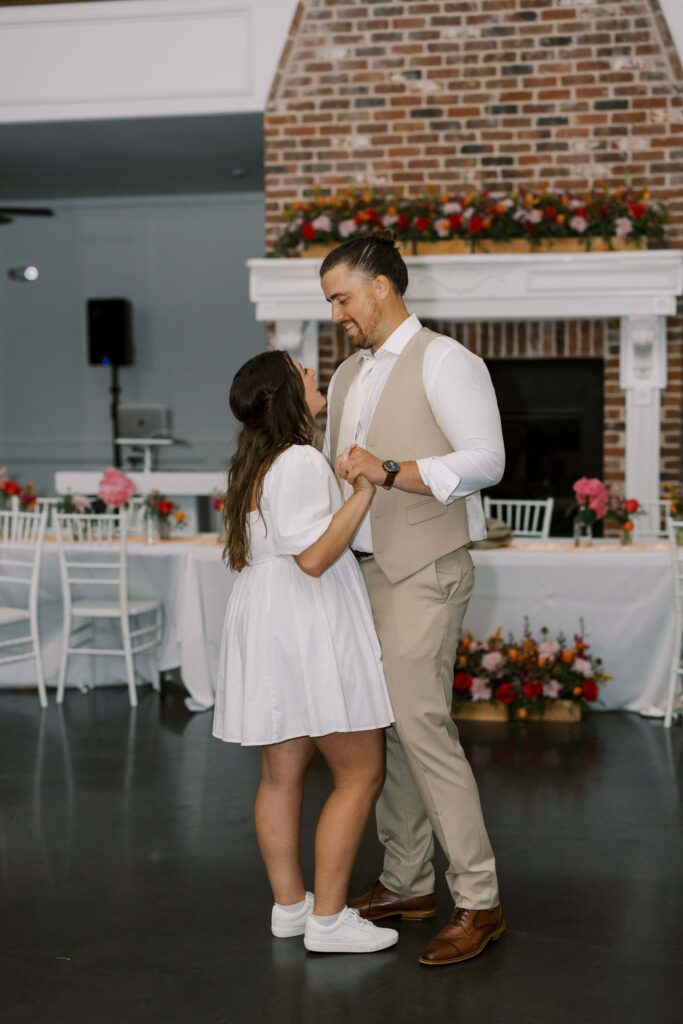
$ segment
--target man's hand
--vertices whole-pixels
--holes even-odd
[[[346,459],[350,467],[345,478],[353,485],[357,477],[362,475],[369,481],[378,486],[383,485],[387,477],[387,473],[383,466],[382,460],[373,455],[365,449],[355,445],[350,447]]]
[[[337,458],[335,464],[336,473],[342,480],[346,480],[349,472],[351,471],[351,464],[349,460],[349,454],[351,450],[356,445],[349,445],[344,450]]]

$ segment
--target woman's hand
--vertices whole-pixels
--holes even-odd
[[[364,475],[358,475],[355,479],[353,485],[354,494],[355,493],[370,491],[374,493],[376,490],[376,485],[368,480]]]
[[[347,479],[348,475],[352,468],[349,458],[350,452],[357,446],[354,444],[347,446],[341,454],[337,458],[335,462],[335,467],[338,477],[343,480]]]

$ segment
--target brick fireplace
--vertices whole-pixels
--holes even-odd
[[[310,196],[315,186],[333,192],[352,185],[420,192],[430,185],[446,192],[468,187],[508,188],[518,186],[582,189],[600,182],[650,187],[654,197],[667,202],[671,208],[670,245],[677,249],[683,241],[683,72],[657,0],[423,0],[419,2],[304,0],[298,7],[266,111],[266,235],[270,245],[281,229],[283,205]],[[622,309],[587,321],[583,305],[563,318],[538,316],[487,319],[484,309],[475,318],[423,308],[421,318],[489,359],[557,359],[559,373],[568,360],[590,357],[604,361],[603,477],[611,484],[639,482],[628,465],[626,426],[628,418],[623,359]],[[683,332],[669,305],[663,356],[667,377],[658,391],[661,419],[658,462],[661,480],[680,480],[683,385]],[[320,323],[316,353],[323,385],[347,350],[343,335]],[[631,398],[631,420],[645,413]]]

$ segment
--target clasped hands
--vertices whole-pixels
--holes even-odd
[[[356,490],[363,486],[363,479],[366,485],[381,486],[386,478],[386,471],[381,460],[363,448],[355,444],[351,444],[337,457],[335,465],[338,476],[352,485]]]

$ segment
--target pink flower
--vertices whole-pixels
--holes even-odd
[[[449,215],[454,213],[458,213],[462,212],[462,208],[461,204],[455,201],[445,203],[442,207],[442,213],[445,215]]]
[[[87,512],[92,508],[90,499],[82,495],[75,495],[72,499],[72,503],[73,507],[77,513],[82,514]]]
[[[604,484],[599,479],[582,477],[573,484],[573,489],[575,493],[577,502],[579,505],[590,508],[595,513],[598,518],[602,518],[606,514],[608,507],[608,498],[607,491]]]
[[[627,217],[621,217],[616,219],[615,223],[616,237],[624,237],[630,234],[633,230],[633,222]]]
[[[528,213],[527,217],[527,221],[531,223],[539,223],[543,218],[543,214],[542,210],[535,208]]]
[[[383,227],[388,228],[392,227],[397,222],[399,218],[396,214],[384,214],[380,219]]]
[[[480,677],[475,677],[472,681],[470,692],[472,701],[481,701],[490,700],[492,692],[485,679]]]
[[[98,496],[109,506],[115,508],[125,505],[134,496],[136,489],[135,484],[119,469],[109,467],[104,473],[99,485]]]
[[[332,232],[332,222],[329,216],[325,214],[321,214],[311,222],[316,231],[325,232]]]
[[[577,657],[571,666],[572,670],[582,675],[587,678],[592,676],[592,670],[590,662],[586,659]]]
[[[544,696],[550,699],[556,699],[560,694],[562,687],[561,683],[555,680],[548,680],[543,685],[543,696]]]
[[[503,655],[498,651],[493,650],[482,657],[481,664],[482,668],[490,672],[495,671],[504,661]]]
[[[580,234],[582,234],[587,230],[588,223],[585,217],[579,215],[575,215],[569,221],[569,227],[573,230]]]
[[[353,218],[349,218],[340,222],[338,226],[339,235],[343,238],[347,238],[358,230],[358,226]]]
[[[449,238],[451,231],[451,226],[449,218],[440,218],[434,221],[434,228],[437,234],[441,238]]]
[[[538,648],[538,654],[545,658],[551,659],[556,657],[560,650],[559,642],[550,640],[539,643]]]

